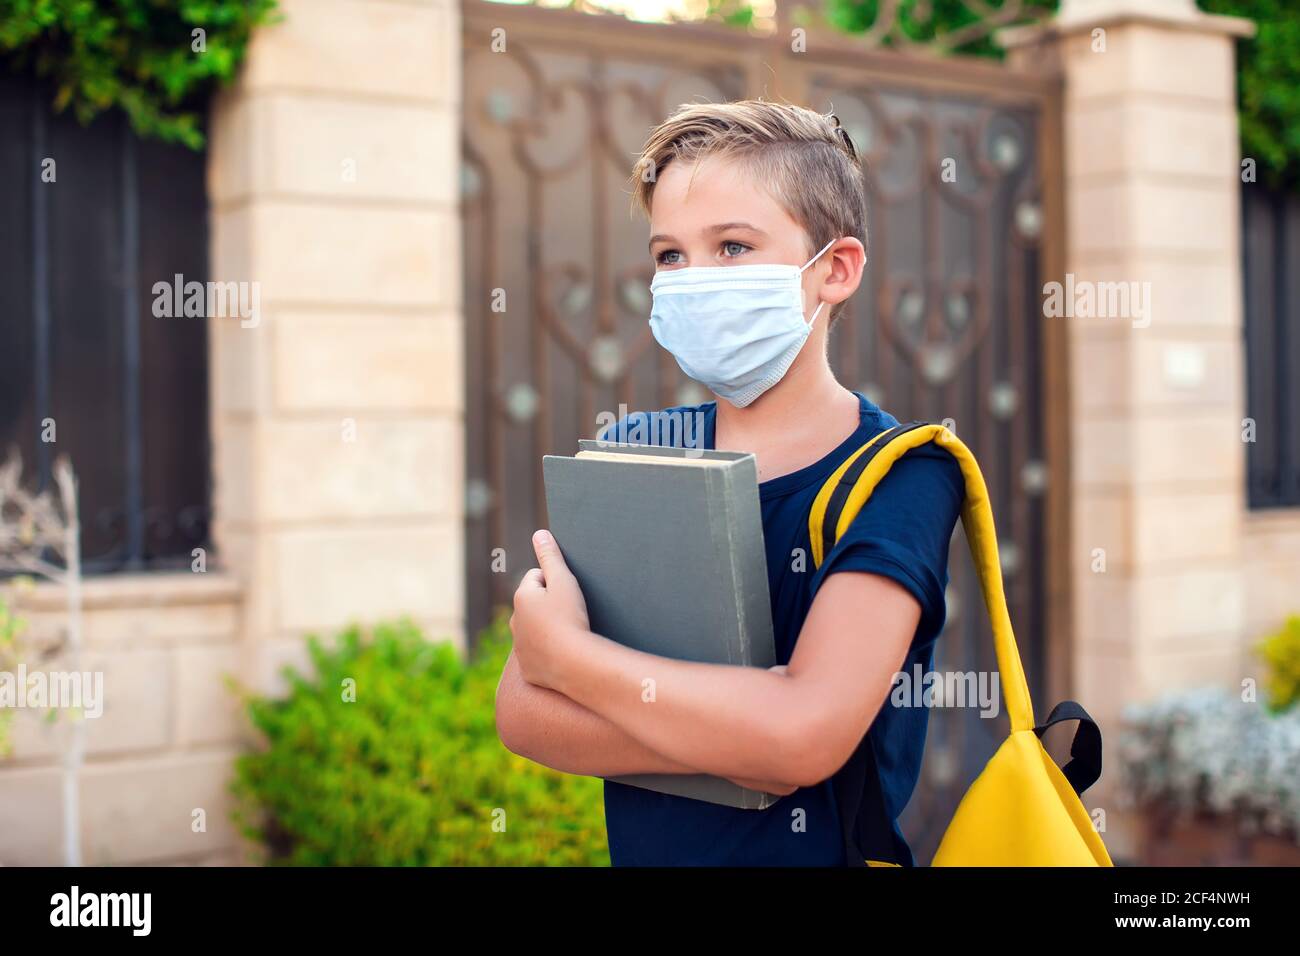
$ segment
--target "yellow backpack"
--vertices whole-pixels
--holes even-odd
[[[930,442],[952,454],[959,464],[967,487],[961,516],[991,620],[1010,734],[963,797],[934,857],[933,866],[1112,866],[1108,853],[1079,797],[1101,773],[1101,736],[1098,727],[1080,705],[1069,700],[1055,707],[1044,724],[1034,726],[1032,703],[1010,621],[1002,581],[996,534],[988,492],[978,465],[968,448],[944,426],[917,422],[901,425],[877,435],[854,453],[827,479],[813,503],[809,521],[814,566],[819,566],[896,460],[909,450]],[[882,797],[872,738],[869,730],[847,765],[833,779],[848,854],[868,865],[896,865],[901,855]],[[1039,740],[1048,727],[1065,720],[1079,720],[1068,765],[1059,769]]]

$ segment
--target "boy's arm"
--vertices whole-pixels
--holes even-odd
[[[608,720],[553,690],[531,684],[524,679],[513,650],[506,663],[496,694],[496,726],[503,745],[518,755],[561,771],[576,774],[606,777],[640,773],[684,774],[701,772],[694,768],[656,752]],[[794,788],[745,778],[733,778],[733,782],[749,788],[777,794],[791,793]]]
[[[920,604],[903,586],[879,575],[846,571],[829,576],[817,593],[786,673],[750,668],[677,661],[629,649],[588,631],[581,591],[549,534],[540,532],[535,541],[542,568],[529,571],[516,594],[512,623],[522,675],[529,681],[560,692],[663,756],[720,776],[777,781],[787,786],[811,786],[831,776],[847,760],[879,710],[910,645],[920,617]],[[654,703],[643,702],[644,680],[654,680]]]

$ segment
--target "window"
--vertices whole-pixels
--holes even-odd
[[[53,115],[50,90],[26,78],[0,77],[0,332],[0,455],[15,445],[22,455],[27,479],[46,487],[55,457],[69,456],[79,481],[83,560],[90,573],[190,564],[192,548],[207,545],[210,501],[206,324],[203,318],[158,318],[153,313],[153,285],[181,274],[187,280],[206,280],[207,237],[204,157],[185,148],[137,140],[120,114],[106,115],[84,128],[70,115]]]
[[[1246,443],[1248,495],[1250,508],[1300,507],[1300,194],[1273,191],[1258,183],[1246,183],[1242,192],[1247,394],[1247,416],[1255,423],[1254,441]]]

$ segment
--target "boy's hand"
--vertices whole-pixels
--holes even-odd
[[[514,596],[514,612],[509,621],[514,640],[514,649],[522,674],[528,682],[538,686],[554,688],[556,670],[563,664],[566,654],[574,652],[575,638],[589,630],[589,621],[584,599],[577,581],[565,562],[554,538],[546,530],[540,530],[533,535],[533,544],[540,567],[527,571]]]

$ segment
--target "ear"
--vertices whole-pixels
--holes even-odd
[[[846,237],[841,239],[825,253],[819,263],[819,274],[825,270],[819,297],[832,308],[850,298],[860,285],[865,267],[866,251],[861,241],[853,237]]]

